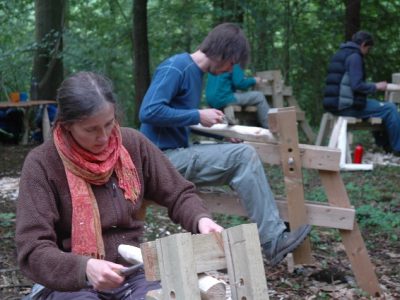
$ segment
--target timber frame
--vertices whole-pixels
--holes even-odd
[[[340,173],[340,150],[329,147],[299,144],[297,131],[296,112],[296,107],[270,109],[269,120],[269,130],[260,129],[258,134],[247,136],[248,143],[255,147],[263,163],[281,165],[283,172],[287,199],[277,201],[281,216],[289,221],[292,230],[303,224],[309,224],[338,229],[358,285],[362,289],[372,296],[379,296],[381,292],[374,265],[372,264],[355,217],[355,209],[351,204]],[[302,174],[302,168],[314,169],[318,171],[328,200],[328,204],[305,201]],[[231,195],[224,193],[208,193],[200,192],[200,196],[205,200],[211,211],[228,214],[237,214],[246,215],[238,199],[234,200]],[[299,264],[307,264],[312,263],[310,243],[308,239],[293,253],[294,263]],[[244,134],[236,134],[235,126],[226,126],[226,129],[214,130],[210,128],[202,128],[203,131],[226,136],[244,138]],[[195,130],[200,130],[198,125]]]
[[[271,108],[282,108],[292,106],[296,108],[296,118],[309,143],[314,143],[316,136],[306,119],[305,112],[300,107],[293,93],[293,90],[291,86],[286,86],[280,70],[268,70],[256,72],[256,76],[261,78],[262,82],[255,85],[254,90],[261,91],[267,98],[267,102],[269,99],[269,104]],[[236,116],[238,116],[242,124],[251,126],[256,125],[254,114],[258,111],[256,106],[247,106],[243,107],[236,105],[232,105]]]
[[[256,149],[263,163],[282,166],[287,200],[277,200],[278,207],[281,217],[288,221],[292,230],[304,224],[308,224],[338,229],[352,269],[359,287],[372,296],[379,296],[381,291],[374,267],[371,261],[355,217],[355,209],[351,204],[340,173],[340,157],[341,153],[339,149],[321,146],[299,144],[298,138],[295,106],[284,108],[271,109],[269,115],[269,130],[255,127],[219,125],[206,128],[200,125],[192,126],[197,130],[219,135],[244,139]],[[206,192],[199,190],[200,197],[205,200],[210,211],[218,213],[241,215],[247,215],[238,198],[228,193]],[[305,201],[302,174],[302,168],[317,169],[328,200],[327,204]],[[306,239],[303,243],[293,254],[294,264],[312,264],[310,240]]]
[[[253,224],[245,224],[229,228],[219,233],[191,235],[190,233],[180,233],[172,235],[149,242],[140,245],[145,271],[146,279],[150,281],[161,280],[163,289],[147,292],[146,300],[176,299],[211,300],[225,300],[227,293],[234,300],[246,299],[265,300],[269,299],[264,267],[260,247],[257,226]],[[204,272],[226,269],[228,273],[230,291],[226,293],[226,282],[207,276]]]

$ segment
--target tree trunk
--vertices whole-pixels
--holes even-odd
[[[135,0],[133,3],[133,56],[134,54],[133,60],[134,64],[133,69],[135,92],[135,112],[134,123],[138,125],[139,121],[138,115],[140,107],[144,96],[150,83],[149,60],[148,38],[147,35],[147,0]]]
[[[345,26],[345,35],[346,41],[351,40],[353,34],[360,30],[360,16],[361,4],[361,0],[346,0],[346,5]]]
[[[35,27],[36,41],[38,46],[34,60],[33,71],[33,79],[37,84],[37,91],[35,91],[37,98],[44,100],[55,99],[57,90],[63,79],[63,63],[62,58],[63,40],[62,38],[63,34],[64,16],[66,0],[35,0]]]

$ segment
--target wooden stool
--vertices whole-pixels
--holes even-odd
[[[325,140],[328,138],[327,146],[340,149],[341,153],[341,157],[340,164],[341,170],[372,170],[373,165],[367,164],[352,164],[352,161],[350,147],[352,143],[352,135],[350,130],[363,130],[378,131],[382,130],[382,119],[378,118],[360,119],[361,118],[337,116],[330,113],[324,113],[322,117],[319,130],[315,144],[319,146],[323,145]]]

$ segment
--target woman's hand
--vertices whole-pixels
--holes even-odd
[[[86,268],[86,275],[88,279],[90,284],[92,284],[95,290],[104,290],[116,288],[122,284],[124,280],[123,276],[118,275],[118,271],[125,268],[124,266],[107,261],[103,260],[95,259],[92,258],[88,260]]]
[[[221,232],[223,231],[223,227],[222,227],[213,221],[212,219],[204,217],[205,218],[201,218],[198,223],[198,228],[200,233],[205,234],[213,232]]]

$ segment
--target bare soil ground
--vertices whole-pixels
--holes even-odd
[[[290,273],[285,262],[276,267],[272,268],[265,261],[265,267],[270,299],[373,299],[366,295],[358,288],[352,271],[339,236],[336,230],[318,228],[314,228],[311,235],[314,263],[310,265],[295,267]],[[0,299],[20,299],[29,292],[32,282],[21,274],[16,263],[16,251],[14,241],[16,189],[24,158],[32,146],[0,145],[1,158],[0,163]],[[400,299],[400,243],[392,241],[385,235],[370,229],[363,229],[363,235],[372,261],[376,268],[376,272],[383,291],[382,295],[374,299]],[[149,239],[180,231],[179,227],[171,223],[163,210],[153,210],[153,216],[147,227],[147,238]],[[219,222],[226,228],[239,220],[220,216],[216,216]],[[274,185],[273,178],[270,185]]]

